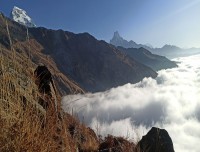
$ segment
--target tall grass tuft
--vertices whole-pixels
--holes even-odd
[[[49,151],[61,151],[66,144],[64,144],[61,137],[62,123],[59,124],[58,118],[58,114],[56,112],[54,103],[53,99],[49,98],[46,96],[40,94],[33,75],[34,68],[34,64],[30,62],[24,62],[23,59],[26,58],[18,53],[16,57],[16,53],[13,47],[7,20],[1,15],[5,22],[7,34],[9,41],[10,47],[10,51],[0,45],[0,112],[0,152],[9,152],[34,151],[38,152]],[[40,100],[44,100],[50,103],[48,109],[46,110],[38,103]]]
[[[37,87],[34,83],[34,79],[32,76],[32,69],[13,61],[6,57],[1,54],[0,61],[1,66],[0,67],[0,122],[0,151],[8,151],[12,152],[17,151],[48,151],[55,150],[56,152],[57,146],[56,141],[53,137],[56,129],[52,127],[56,125],[51,121],[47,121],[48,119],[52,120],[56,119],[56,115],[54,113],[54,106],[50,105],[48,110],[46,111],[37,103],[41,98]]]

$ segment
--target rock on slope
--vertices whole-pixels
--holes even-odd
[[[127,49],[122,47],[118,47],[118,49],[125,53],[126,54],[127,54],[137,61],[144,64],[145,65],[150,67],[154,70],[157,71],[163,69],[172,68],[177,67],[176,63],[172,61],[171,61],[165,57],[164,56],[160,56],[155,54],[152,54],[151,52],[144,48],[129,48]]]
[[[139,142],[137,146],[137,148],[138,152],[170,152],[174,152],[173,143],[168,133],[165,129],[161,129],[153,127],[147,134],[148,135],[143,136],[141,140]]]
[[[72,116],[62,111],[60,104],[61,99],[57,92],[52,79],[50,71],[45,67],[38,67],[35,72],[35,64],[28,60],[24,54],[18,52],[14,53],[14,50],[10,51],[0,46],[0,118],[0,149],[5,152],[24,151],[37,151],[35,152],[48,151],[57,152],[98,151],[99,142],[96,135],[93,130],[87,127]]]

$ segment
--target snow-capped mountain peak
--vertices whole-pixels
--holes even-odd
[[[113,37],[110,41],[110,42],[112,45],[119,46],[126,48],[140,48],[141,47],[149,49],[150,47],[147,46],[142,44],[138,44],[135,42],[131,40],[129,41],[126,40],[122,37],[120,35],[117,30],[116,33],[115,31]]]
[[[118,31],[114,32],[113,40],[114,39],[122,39],[122,37],[120,36]]]
[[[113,38],[110,40],[110,43],[116,46],[121,46],[125,48],[138,48],[137,44],[133,41],[128,41],[126,40],[122,37],[120,35],[118,31],[114,32]]]
[[[11,13],[11,19],[12,19],[17,22],[28,27],[36,27],[36,25],[34,24],[32,19],[27,15],[26,11],[16,6],[15,5]]]

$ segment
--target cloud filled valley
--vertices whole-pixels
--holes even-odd
[[[71,113],[72,109],[74,113],[77,113],[80,119],[104,136],[108,134],[127,136],[131,139],[137,140],[138,136],[146,134],[151,127],[154,126],[166,129],[171,137],[174,144],[175,151],[180,152],[198,152],[200,143],[200,61],[200,55],[193,56],[174,59],[180,65],[176,68],[159,71],[156,79],[149,78],[145,78],[140,82],[136,84],[128,84],[102,92],[91,94],[90,93],[83,95],[73,95],[65,96],[62,101],[62,105],[64,110]]]

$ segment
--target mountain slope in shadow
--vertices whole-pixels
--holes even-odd
[[[172,68],[177,67],[177,64],[175,62],[171,61],[165,57],[164,56],[160,56],[155,54],[152,54],[151,52],[144,48],[129,48],[127,49],[122,47],[118,47],[118,49],[132,57],[132,58],[145,65],[150,67],[154,70],[157,71],[163,69]]]
[[[10,35],[12,36],[13,44],[16,48],[18,52],[22,52],[25,54],[31,53],[31,59],[37,64],[42,63],[46,65],[51,70],[53,74],[58,80],[59,89],[61,87],[63,92],[66,89],[65,85],[71,86],[75,86],[73,90],[81,90],[76,92],[81,92],[82,87],[85,91],[93,92],[102,91],[128,83],[135,83],[141,80],[145,77],[151,77],[155,78],[158,74],[150,68],[138,62],[132,58],[126,55],[113,46],[109,44],[104,41],[100,41],[96,39],[88,33],[74,34],[74,33],[61,30],[53,30],[40,27],[38,28],[29,28],[29,33],[30,41],[26,40],[26,35],[27,31],[26,27],[8,19],[7,18],[10,30]],[[8,48],[9,46],[9,39],[4,31],[0,29],[0,35],[1,37],[0,41],[2,45]],[[2,27],[0,28],[6,28],[3,20],[0,20]],[[65,81],[67,83],[62,83]],[[70,93],[68,90],[67,93]],[[70,91],[75,92],[77,91]]]

